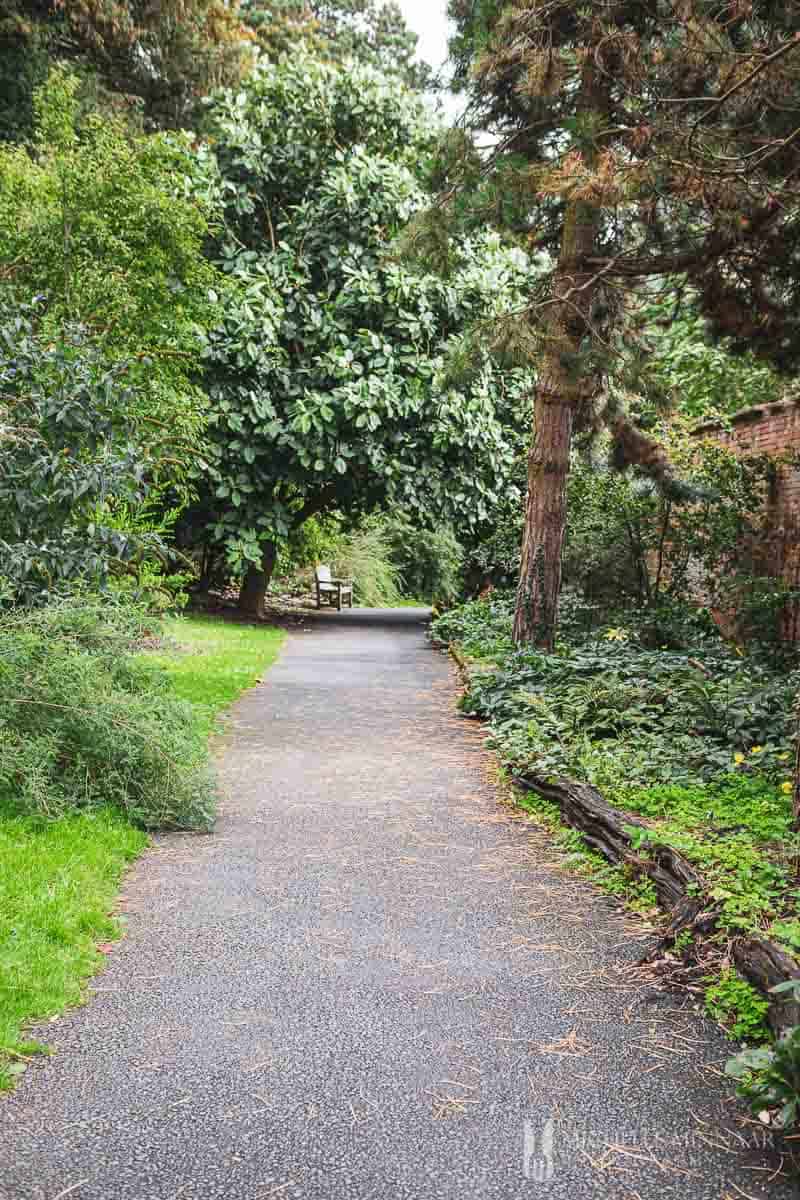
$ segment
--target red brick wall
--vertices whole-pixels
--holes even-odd
[[[732,417],[729,428],[709,422],[695,429],[695,436],[709,437],[742,455],[769,454],[778,457],[788,452],[800,455],[800,402],[793,399],[744,410]],[[774,485],[770,493],[766,539],[760,548],[764,573],[782,578],[789,586],[800,587],[800,466],[778,462]],[[800,606],[795,606],[785,621],[785,635],[792,641],[800,641]]]

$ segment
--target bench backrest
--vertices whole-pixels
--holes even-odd
[[[322,583],[331,581],[331,571],[329,565],[321,564],[316,567],[315,572],[316,580]]]

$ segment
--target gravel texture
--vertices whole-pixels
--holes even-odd
[[[683,1200],[795,1195],[761,1129],[746,1122],[721,1072],[730,1045],[701,1017],[658,992],[635,965],[643,945],[643,929],[563,869],[543,835],[496,800],[479,726],[455,715],[456,682],[448,660],[425,643],[423,610],[371,612],[315,615],[289,642],[264,682],[238,702],[221,761],[227,798],[214,836],[164,835],[128,876],[123,903],[129,931],[95,981],[91,1002],[39,1030],[57,1052],[31,1068],[0,1108],[0,1196],[5,1200],[290,1200],[419,1200],[534,1197]]]

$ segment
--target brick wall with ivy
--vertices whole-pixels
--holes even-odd
[[[738,412],[725,423],[707,422],[694,429],[695,436],[710,437],[741,455],[769,454],[775,461],[775,472],[768,497],[767,536],[754,548],[757,565],[766,574],[780,578],[790,588],[800,588],[800,398],[794,397],[760,406],[755,406]],[[800,641],[800,604],[795,603],[787,610],[784,625],[784,636],[791,641]]]

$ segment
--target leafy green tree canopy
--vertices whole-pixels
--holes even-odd
[[[313,56],[323,61],[340,63],[352,59],[364,65],[373,66],[385,74],[400,76],[411,87],[424,88],[431,83],[431,73],[428,67],[415,61],[417,37],[408,27],[398,5],[392,0],[240,0],[241,16],[254,33],[259,47],[270,60],[277,61],[282,55],[295,49],[301,39]]]
[[[362,66],[341,70],[300,55],[255,72],[241,91],[218,98],[210,112],[212,141],[226,207],[227,231],[219,242],[220,263],[237,288],[237,299],[226,302],[225,320],[210,337],[205,359],[212,410],[209,433],[212,443],[202,482],[204,500],[193,516],[235,569],[251,564],[243,604],[259,607],[278,541],[315,512],[337,508],[352,518],[383,504],[411,512],[447,512],[464,524],[480,518],[506,483],[510,454],[504,423],[511,418],[521,386],[516,374],[501,379],[487,355],[461,388],[453,385],[445,371],[445,352],[455,349],[465,323],[514,303],[528,264],[521,252],[504,250],[497,236],[476,237],[460,244],[455,268],[447,281],[399,263],[387,252],[394,235],[427,200],[414,174],[430,150],[435,131],[421,103],[401,86]]]
[[[159,538],[130,537],[107,519],[114,504],[138,506],[145,494],[150,466],[146,452],[137,443],[135,426],[124,415],[135,408],[134,381],[126,364],[110,365],[78,326],[55,340],[43,332],[38,308],[20,309],[4,307],[0,309],[0,559],[4,597],[35,603],[48,598],[65,583],[80,578],[101,586],[112,571],[124,571],[136,558],[161,551]]]
[[[431,69],[415,61],[416,40],[394,0],[158,0],[11,0],[0,8],[0,140],[25,141],[34,123],[33,92],[43,83],[52,65],[67,65],[81,77],[81,100],[86,110],[113,113],[146,130],[194,127],[198,117],[198,101],[216,88],[236,85],[251,70],[260,53],[274,62],[303,43],[314,56],[330,63],[353,59],[404,79],[411,86],[421,88],[431,85]]]
[[[656,402],[660,397],[672,409],[688,417],[702,419],[732,414],[741,409],[779,399],[784,384],[777,372],[750,352],[731,353],[725,342],[711,336],[708,325],[695,305],[679,302],[675,295],[667,293],[642,307],[643,337],[649,356],[644,400],[653,395]]]
[[[122,124],[92,116],[77,133],[76,76],[56,69],[35,97],[37,119],[32,146],[0,146],[0,293],[20,303],[40,294],[48,299],[41,328],[56,337],[65,324],[78,322],[90,330],[97,353],[106,353],[108,364],[123,359],[141,364],[139,387],[130,396],[143,439],[169,460],[173,476],[197,440],[206,401],[196,381],[201,329],[214,321],[220,304],[209,298],[214,288],[222,291],[221,276],[203,254],[212,209],[199,198],[201,162],[181,135],[134,135]]]

